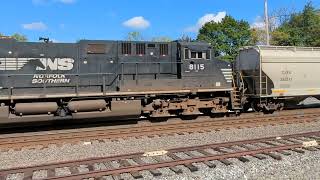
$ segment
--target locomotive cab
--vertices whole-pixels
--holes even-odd
[[[178,47],[179,47],[181,54],[178,60],[180,64],[180,74],[182,79],[187,79],[190,81],[194,81],[195,84],[199,83],[199,86],[202,87],[206,86],[212,88],[218,89],[223,88],[231,88],[232,84],[232,72],[231,65],[228,63],[214,58],[214,51],[210,44],[202,42],[180,42]]]
[[[201,43],[196,43],[198,44],[192,43],[184,43],[181,48],[181,52],[182,56],[181,55],[182,69],[182,76],[191,76],[195,74],[202,74],[209,70],[205,67],[206,62],[210,60],[211,60],[211,48],[209,44]]]

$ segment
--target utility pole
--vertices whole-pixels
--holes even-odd
[[[266,37],[266,41],[267,45],[270,45],[270,41],[269,28],[269,24],[268,9],[268,4],[267,0],[264,0],[264,9],[265,13],[264,11],[265,15],[265,23]]]

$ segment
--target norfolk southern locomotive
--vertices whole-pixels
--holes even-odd
[[[11,39],[1,39],[0,44],[0,123],[46,121],[64,119],[80,119],[118,117],[129,117],[133,118],[146,117],[167,117],[181,115],[197,115],[205,113],[224,113],[236,108],[232,102],[234,90],[232,84],[232,70],[230,64],[213,58],[214,52],[209,44],[198,42],[170,42],[166,43],[150,42],[137,42],[90,40],[82,40],[77,43],[52,43],[30,42],[17,42]]]
[[[238,112],[251,107],[259,111],[273,111],[282,108],[285,99],[320,94],[319,84],[314,79],[318,72],[306,72],[306,68],[312,68],[312,63],[318,63],[320,55],[319,49],[303,49],[279,47],[256,47],[243,49],[236,61],[234,71],[229,63],[214,58],[214,51],[208,43],[198,42],[138,42],[120,41],[82,40],[76,43],[62,43],[20,42],[6,38],[0,40],[0,123],[7,123],[98,118],[139,118],[143,117],[154,118],[177,116],[194,116],[202,114],[226,114],[230,112]],[[300,63],[304,69],[297,70],[296,63],[306,58],[310,58],[310,63]],[[278,64],[277,60],[283,64]]]

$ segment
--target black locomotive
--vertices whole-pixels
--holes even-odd
[[[28,122],[58,120],[99,118],[124,117],[128,118],[184,116],[206,114],[219,114],[231,111],[237,111],[241,109],[240,101],[233,80],[231,64],[214,58],[214,51],[208,43],[198,42],[142,42],[120,41],[88,40],[82,40],[76,43],[20,42],[8,38],[0,39],[0,123]]]

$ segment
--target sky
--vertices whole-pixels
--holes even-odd
[[[173,39],[177,39],[185,34],[195,38],[200,27],[208,21],[214,21],[219,22],[226,15],[230,15],[239,20],[243,19],[249,22],[251,26],[261,26],[261,22],[264,10],[264,0],[2,0],[0,5],[1,13],[0,33],[10,35],[17,32],[26,35],[30,41],[38,41],[38,37],[47,37],[56,42],[74,42],[81,39],[124,40],[129,32],[136,31],[140,31],[144,39],[163,36]],[[309,0],[268,0],[270,12],[282,8],[294,9],[300,11]],[[314,5],[320,9],[320,0],[313,0]]]

